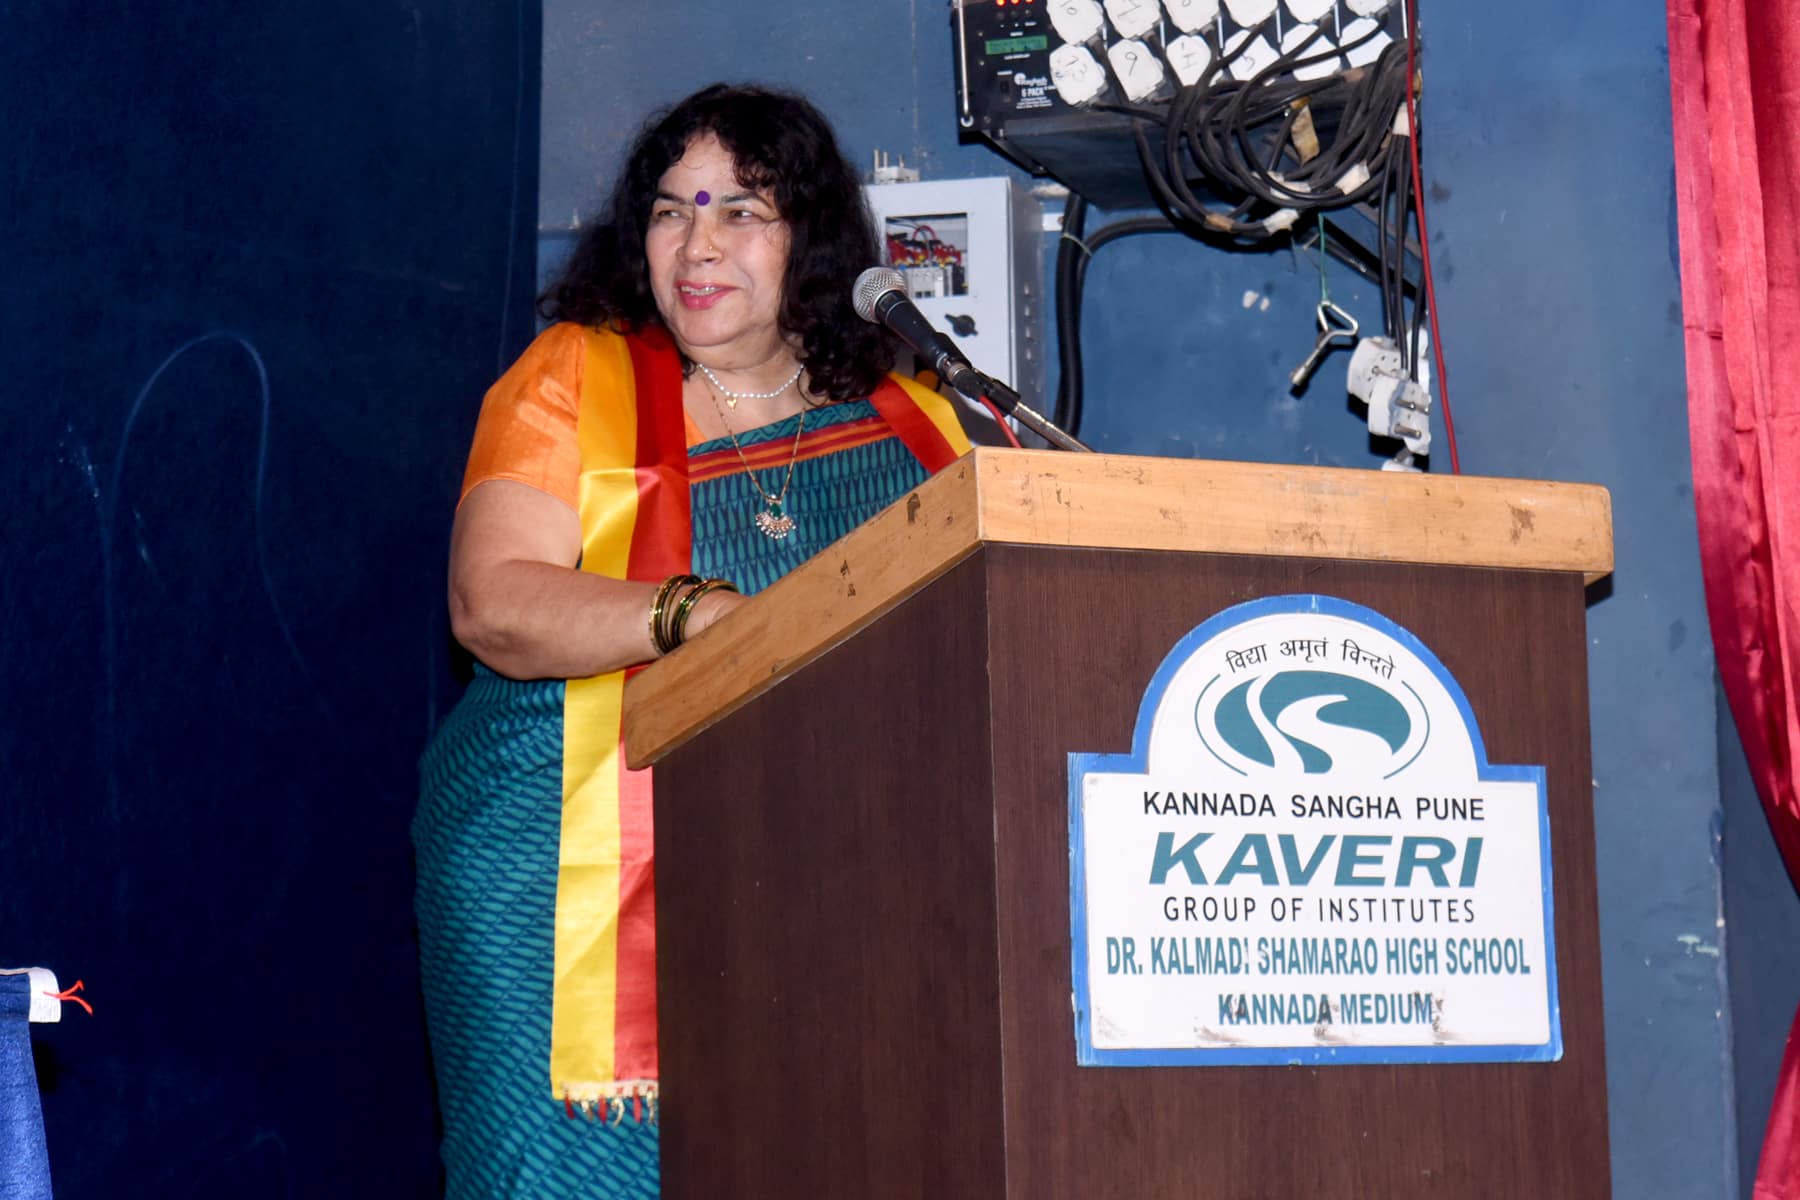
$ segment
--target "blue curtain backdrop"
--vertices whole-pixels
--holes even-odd
[[[456,688],[444,613],[444,557],[457,484],[482,390],[529,339],[540,39],[538,5],[520,0],[123,3],[0,6],[0,445],[0,685],[8,699],[0,740],[7,790],[0,812],[0,960],[50,962],[85,979],[100,1015],[37,1028],[34,1042],[50,1156],[59,1198],[427,1196],[439,1189],[433,1095],[418,993],[409,836],[419,749]]]

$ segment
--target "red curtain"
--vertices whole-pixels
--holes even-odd
[[[1800,496],[1791,472],[1800,444],[1800,167],[1800,7],[1789,0],[1668,0],[1668,25],[1691,444],[1702,566],[1718,671],[1773,833],[1792,877],[1800,881],[1800,795],[1793,765],[1800,745]],[[1800,1200],[1800,1021],[1796,1020],[1767,1129],[1755,1194],[1758,1200]]]

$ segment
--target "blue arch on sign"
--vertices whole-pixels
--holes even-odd
[[[1563,1046],[1554,933],[1554,905],[1550,831],[1543,766],[1490,764],[1476,718],[1462,688],[1433,652],[1410,631],[1375,610],[1340,598],[1317,594],[1292,594],[1255,599],[1226,609],[1199,625],[1177,642],[1152,676],[1139,709],[1128,754],[1069,753],[1069,830],[1070,834],[1072,965],[1078,1065],[1087,1066],[1290,1065],[1555,1061],[1562,1057]],[[1093,1046],[1085,884],[1085,847],[1080,817],[1082,780],[1089,773],[1145,773],[1151,723],[1176,672],[1206,643],[1231,629],[1263,616],[1312,612],[1356,621],[1387,635],[1410,651],[1433,673],[1457,708],[1473,749],[1477,780],[1534,783],[1537,801],[1550,1037],[1542,1044],[1192,1048],[1102,1050]]]

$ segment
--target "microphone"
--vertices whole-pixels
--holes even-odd
[[[935,329],[908,296],[903,274],[891,267],[872,267],[861,273],[856,280],[853,303],[857,315],[870,323],[884,325],[925,361],[939,377],[973,399],[979,399],[981,394],[979,374],[950,339]]]
[[[908,296],[903,273],[890,267],[870,267],[857,277],[852,300],[857,315],[870,323],[884,325],[918,355],[945,381],[971,400],[994,402],[1030,430],[1061,449],[1086,451],[1091,449],[1025,404],[1014,390],[976,370],[948,337],[936,330]]]

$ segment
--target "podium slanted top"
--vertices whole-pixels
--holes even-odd
[[[1577,573],[1590,583],[1612,573],[1613,551],[1610,495],[1598,485],[1201,460],[977,448],[671,655],[650,665],[627,683],[623,726],[627,762],[637,768],[651,763],[840,643],[988,543],[1310,558]]]

